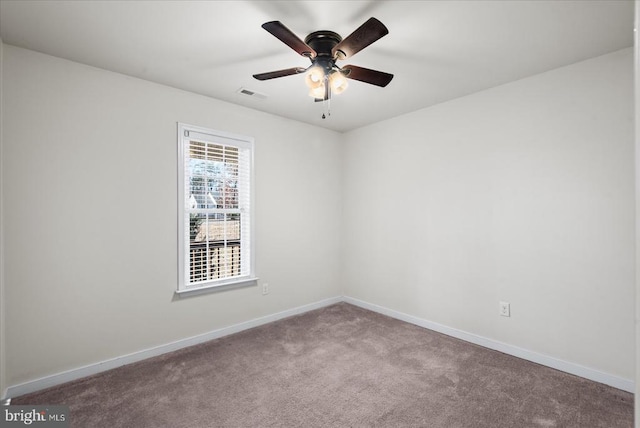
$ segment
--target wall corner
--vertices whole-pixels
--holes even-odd
[[[0,399],[5,399],[7,390],[6,369],[5,324],[5,286],[4,263],[5,252],[4,251],[4,207],[3,200],[4,194],[3,189],[4,185],[3,174],[3,88],[3,43],[0,37]]]
[[[635,270],[636,296],[635,333],[636,337],[635,358],[635,427],[640,428],[640,277],[638,273],[640,272],[640,259],[638,250],[640,247],[640,220],[638,215],[640,212],[640,142],[638,139],[638,131],[640,128],[640,110],[638,107],[640,100],[640,38],[638,34],[638,27],[640,23],[640,2],[636,0],[635,5],[634,38],[634,73],[635,101],[634,105],[635,111],[635,130],[634,134],[635,146],[635,196],[636,200],[635,211],[635,225],[636,229],[635,233],[636,237],[635,242],[635,257],[636,263]]]

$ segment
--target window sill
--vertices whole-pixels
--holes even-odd
[[[248,277],[227,282],[214,284],[200,287],[180,290],[176,290],[175,293],[180,298],[190,297],[198,295],[212,293],[253,286],[257,286],[258,277]]]

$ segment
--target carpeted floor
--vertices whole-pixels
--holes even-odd
[[[332,306],[280,321],[12,400],[12,404],[64,404],[70,406],[72,427],[172,427],[492,427],[552,427],[609,428],[633,426],[633,395],[622,391],[471,344],[344,303]]]

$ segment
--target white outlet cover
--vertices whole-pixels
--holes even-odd
[[[499,308],[500,306],[499,312],[501,316],[510,317],[510,304],[507,302],[501,302],[503,301],[499,302]]]

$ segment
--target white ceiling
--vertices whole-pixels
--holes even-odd
[[[600,1],[297,1],[2,1],[0,5],[0,36],[3,42],[208,96],[339,131],[345,131],[575,62],[631,46],[633,42],[633,1]],[[372,15],[388,26],[389,34],[339,65],[351,64],[393,73],[395,77],[385,89],[352,80],[346,92],[331,99],[331,117],[321,120],[323,106],[308,96],[303,74],[266,81],[253,80],[252,74],[293,67],[307,67],[309,62],[260,27],[262,23],[278,19],[301,38],[315,30],[332,30],[346,37]],[[237,93],[240,87],[265,94],[267,99],[258,99]]]

